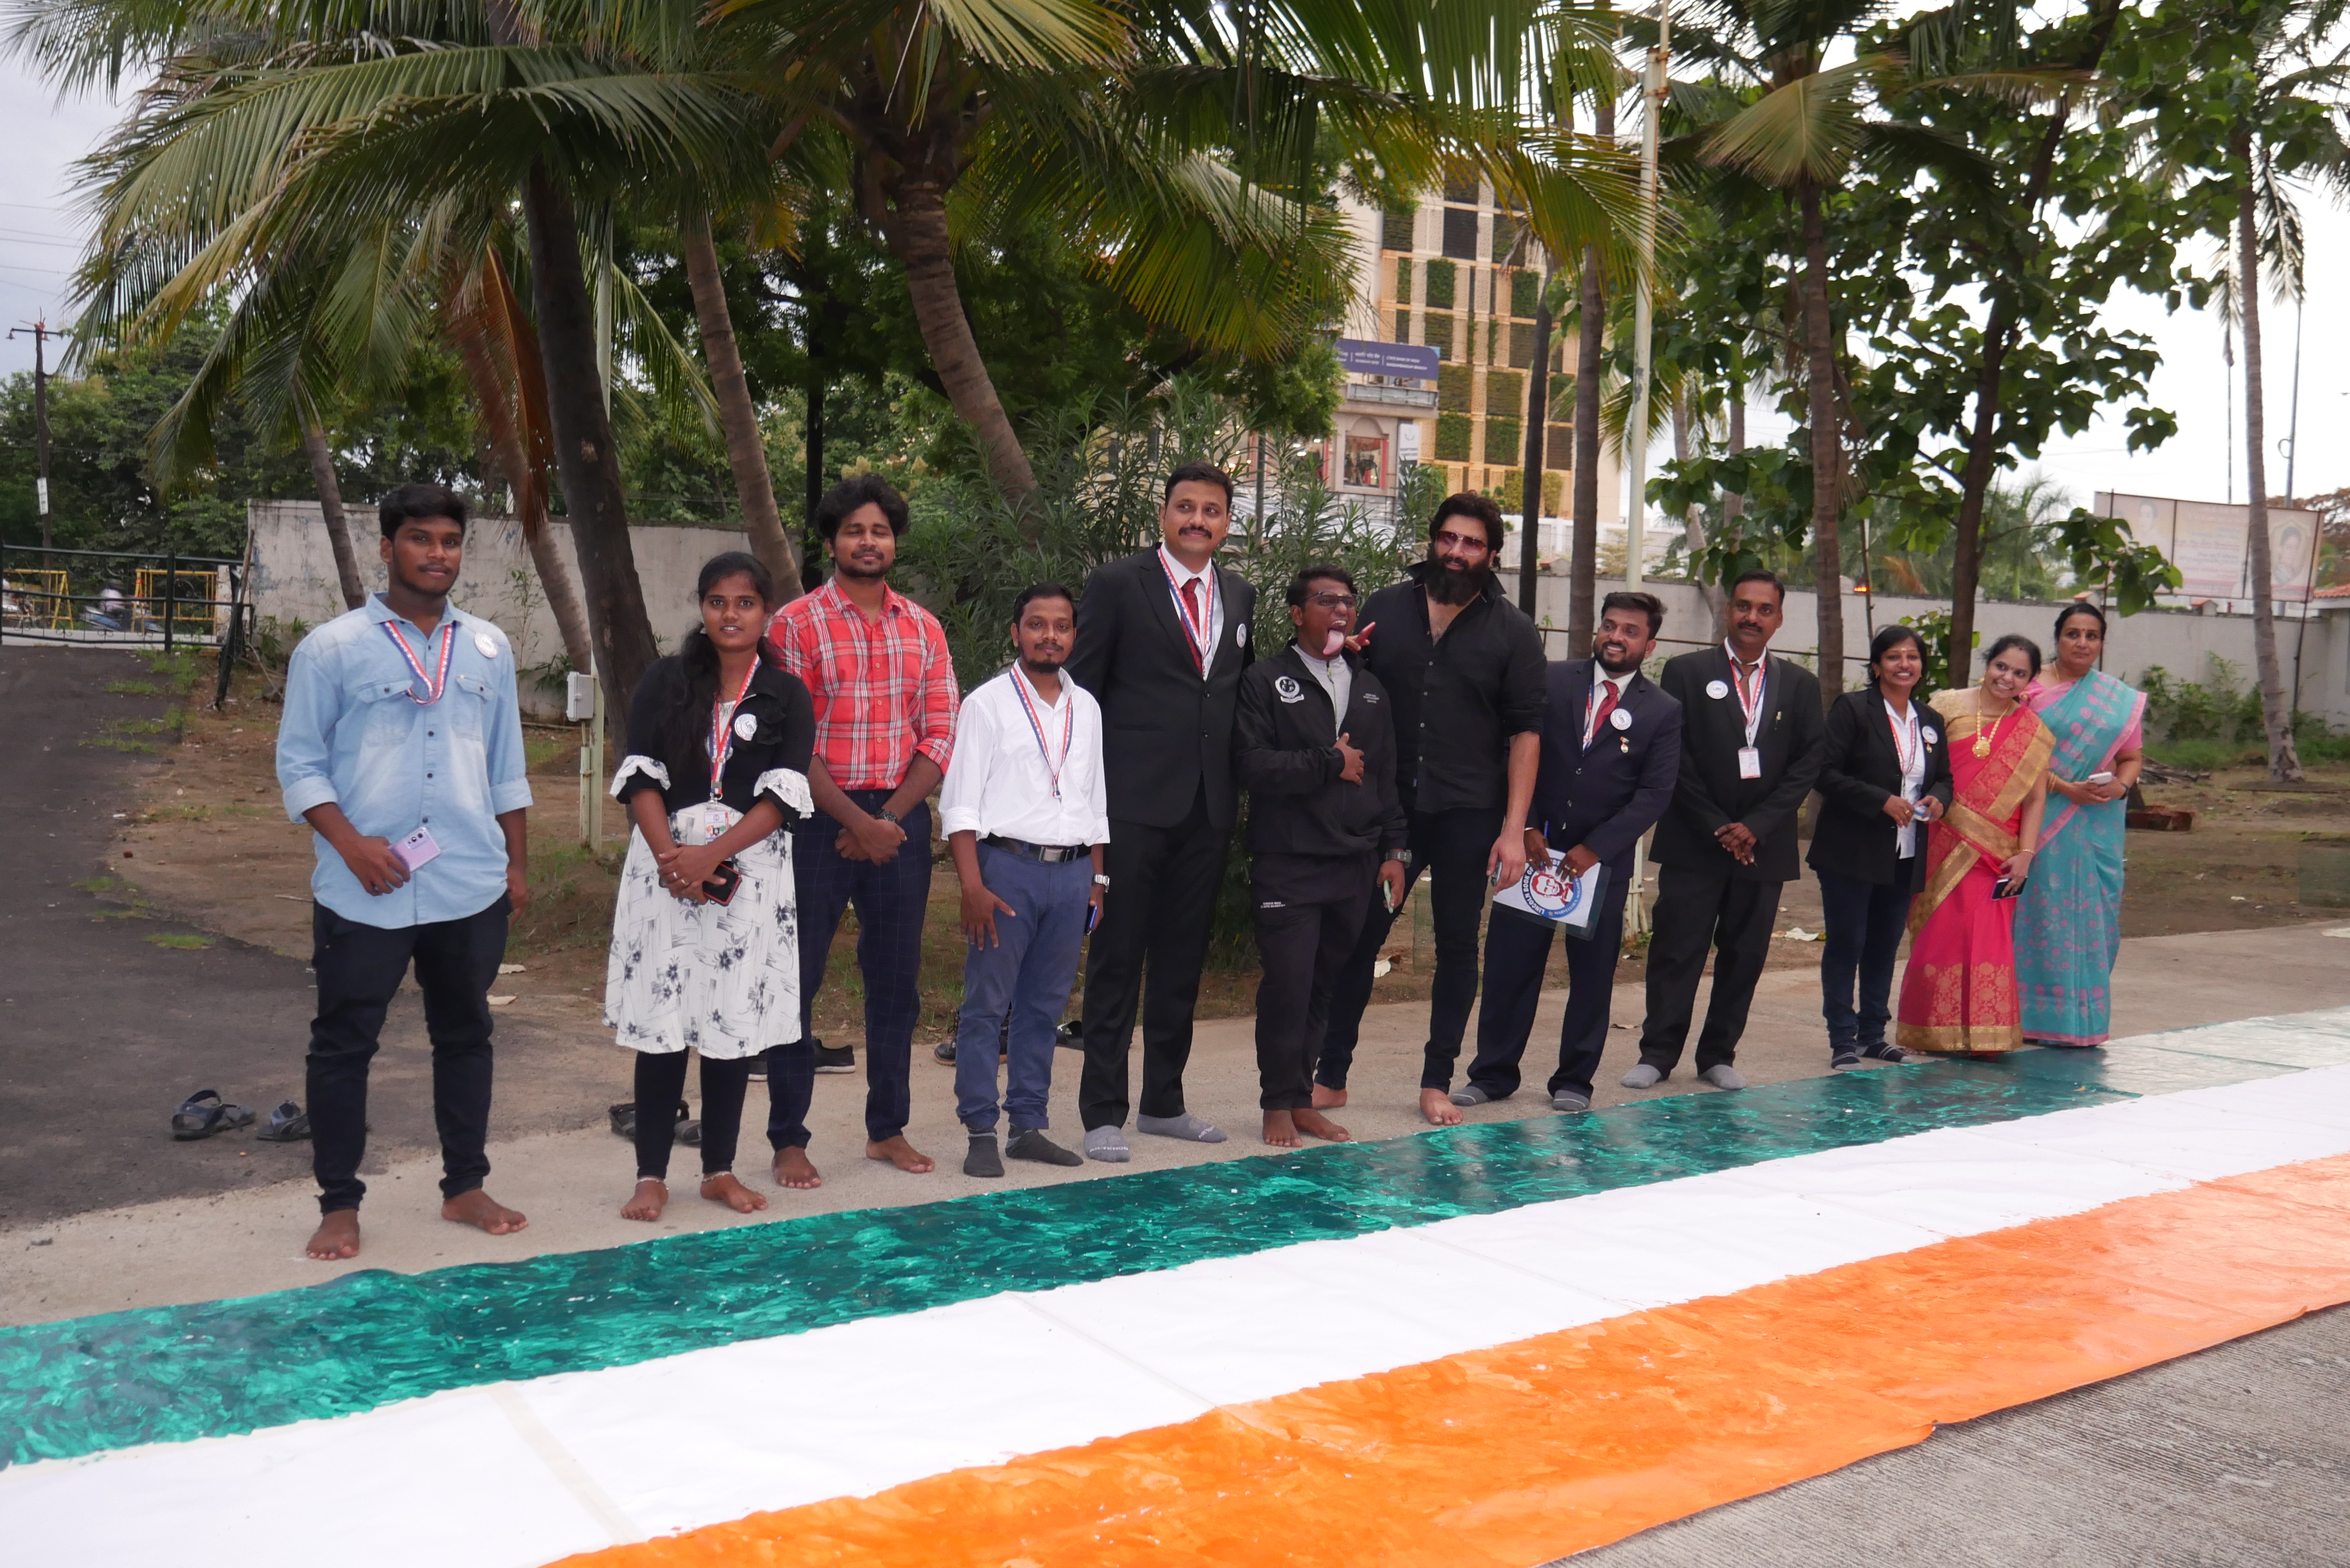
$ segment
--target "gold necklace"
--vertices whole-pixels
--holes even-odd
[[[1972,748],[1972,754],[1980,760],[1990,756],[1997,738],[1998,727],[2015,709],[2012,707],[1993,720],[1991,728],[1988,733],[1983,731],[1981,716],[1979,710],[1977,716],[1977,734]]]

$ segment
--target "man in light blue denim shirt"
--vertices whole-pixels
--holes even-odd
[[[390,491],[379,506],[389,589],[310,633],[290,660],[276,766],[289,816],[317,829],[313,958],[320,999],[307,1060],[307,1087],[323,1221],[307,1247],[309,1257],[336,1262],[358,1255],[369,1070],[389,1004],[413,962],[432,1045],[435,1117],[443,1153],[442,1217],[504,1235],[527,1222],[483,1191],[492,1079],[490,990],[504,953],[509,916],[526,902],[526,774],[514,653],[500,628],[446,603],[462,565],[466,504],[444,486],[409,483]]]

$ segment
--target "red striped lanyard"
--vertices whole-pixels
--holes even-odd
[[[424,683],[428,695],[417,698],[412,685],[407,693],[411,701],[422,706],[437,703],[445,691],[452,653],[456,638],[453,625],[445,618],[437,629],[443,633],[437,679],[428,675],[421,661],[392,621],[381,623],[412,671],[414,680]]]
[[[1062,699],[1064,706],[1064,732],[1058,765],[1055,763],[1046,742],[1043,727],[1028,695],[1029,689],[1024,674],[1016,669],[1013,672],[1015,690],[1030,724],[1047,774],[1053,796],[1056,800],[1061,798],[1061,778],[1071,749],[1075,704],[1065,685]]]
[[[1210,660],[1213,611],[1212,604],[1206,606],[1201,612],[1207,624],[1195,619],[1167,562],[1165,550],[1163,545],[1158,553],[1164,575],[1176,603],[1179,616],[1194,648],[1196,659],[1204,673]],[[1199,579],[1202,597],[1214,592],[1212,576],[1203,580]]]
[[[755,654],[732,707],[722,702],[713,704],[713,725],[712,743],[711,799],[716,801],[722,798],[723,769],[730,755],[734,733],[728,722],[730,715],[739,716],[742,704],[758,670],[760,661]]]
[[[1733,656],[1731,659],[1733,679],[1744,720],[1746,739],[1749,746],[1755,745],[1764,691],[1765,665],[1758,661],[1753,670],[1753,695],[1750,703],[1742,664]]]
[[[1911,758],[1920,747],[1919,721],[1913,702],[1905,722],[1895,719],[1887,703],[1888,722],[1892,730],[1897,750],[1897,756],[1905,781],[1911,768]]]

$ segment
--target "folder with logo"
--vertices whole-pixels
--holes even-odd
[[[1571,937],[1590,940],[1604,896],[1607,873],[1604,864],[1596,864],[1578,877],[1566,868],[1565,852],[1551,850],[1546,863],[1530,862],[1518,883],[1495,892],[1494,907],[1556,926]]]

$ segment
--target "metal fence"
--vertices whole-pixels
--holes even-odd
[[[0,544],[0,643],[98,646],[175,653],[184,649],[217,649],[220,672],[215,701],[224,694],[229,672],[250,636],[254,621],[245,561],[162,553],[90,551]]]

